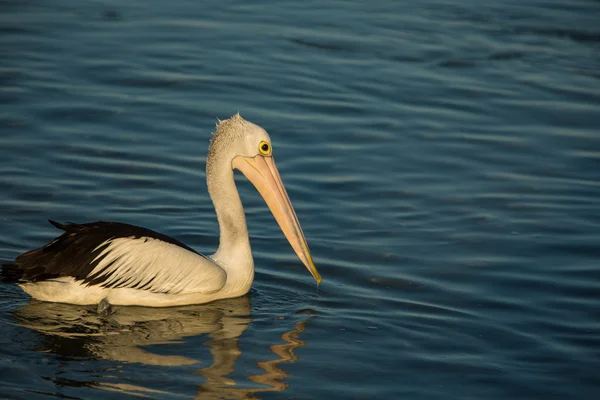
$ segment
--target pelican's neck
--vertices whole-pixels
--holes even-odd
[[[242,281],[252,280],[254,272],[253,263],[244,210],[235,184],[233,171],[230,163],[224,162],[219,163],[220,160],[207,160],[207,180],[208,190],[214,205],[219,223],[220,235],[219,248],[212,258],[228,272],[228,282],[232,279],[238,279]]]

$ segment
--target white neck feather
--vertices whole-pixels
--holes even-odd
[[[207,180],[208,190],[216,210],[220,231],[220,239],[218,251],[211,257],[228,273],[227,285],[250,287],[254,276],[254,267],[245,216],[241,200],[235,184],[232,166],[221,160],[213,159],[207,161]]]

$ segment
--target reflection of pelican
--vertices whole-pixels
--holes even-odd
[[[13,264],[5,265],[1,273],[4,280],[17,282],[24,291],[39,300],[74,304],[139,305],[158,307],[206,303],[214,300],[241,296],[248,292],[254,277],[254,268],[243,207],[234,180],[233,169],[239,169],[256,187],[266,202],[296,253],[316,280],[320,282],[321,278],[314,265],[302,230],[273,160],[271,141],[264,129],[241,118],[239,114],[219,124],[210,146],[206,164],[208,190],[215,206],[220,229],[220,244],[217,252],[210,257],[203,256],[176,240],[147,229],[125,224],[101,222],[80,225],[52,223],[66,232],[44,247],[20,255]]]
[[[216,360],[210,367],[197,372],[207,377],[207,383],[198,387],[198,399],[254,399],[253,394],[275,391],[283,391],[290,385],[282,380],[290,376],[277,364],[288,362],[294,362],[298,359],[294,352],[296,348],[304,346],[305,342],[299,339],[299,334],[305,331],[305,326],[312,316],[294,324],[294,329],[283,334],[281,338],[285,343],[271,345],[270,349],[278,358],[266,361],[261,361],[256,364],[265,372],[257,375],[247,376],[252,381],[265,387],[259,388],[247,389],[234,387],[235,382],[226,377],[233,372],[234,363],[240,354],[237,340],[215,340],[209,343],[212,348],[211,352]],[[229,362],[217,362],[216,354],[231,354],[231,350],[237,350],[235,358]]]
[[[228,299],[205,305],[169,308],[122,307],[105,319],[99,318],[95,312],[84,307],[53,303],[33,301],[14,312],[15,316],[23,326],[47,334],[45,338],[53,342],[53,347],[73,356],[91,356],[102,359],[166,366],[189,365],[199,361],[183,356],[165,356],[151,353],[139,347],[167,343],[191,336],[217,332],[237,337],[246,329],[250,321],[250,303],[248,295],[234,299]]]
[[[78,306],[33,301],[15,311],[14,316],[22,326],[36,330],[44,336],[37,350],[44,352],[50,351],[71,357],[91,357],[122,362],[131,362],[169,367],[190,365],[201,362],[189,356],[156,354],[144,349],[148,345],[173,343],[187,337],[205,334],[211,339],[203,344],[209,348],[212,359],[211,365],[194,372],[206,378],[206,382],[198,386],[199,398],[245,398],[259,392],[284,390],[289,385],[283,381],[288,375],[277,365],[283,362],[292,362],[296,360],[294,349],[305,344],[298,337],[311,316],[299,322],[281,337],[284,343],[271,345],[270,350],[278,357],[273,360],[256,362],[258,366],[265,371],[263,374],[248,376],[250,380],[265,387],[241,388],[229,376],[235,371],[235,364],[242,353],[239,346],[239,338],[252,321],[249,295],[237,298],[223,300],[204,305],[168,308],[122,307],[106,318],[99,317],[94,310]],[[117,382],[94,383],[101,389],[150,395],[161,395],[154,390]]]

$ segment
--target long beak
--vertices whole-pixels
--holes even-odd
[[[233,159],[232,164],[233,168],[239,169],[255,186],[269,207],[284,234],[300,259],[318,283],[322,281],[321,277],[313,263],[306,240],[295,212],[285,189],[278,171],[276,167],[272,156],[266,156],[258,155],[254,157],[237,156]]]

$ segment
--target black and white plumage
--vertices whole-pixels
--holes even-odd
[[[114,304],[137,304],[138,298],[135,291],[146,294],[146,298],[156,294],[151,301],[159,301],[168,305],[179,296],[193,295],[210,298],[225,285],[227,277],[226,272],[211,260],[178,241],[149,229],[121,223],[99,222],[84,224],[61,224],[50,220],[54,226],[65,231],[61,236],[41,248],[30,251],[18,256],[14,263],[4,265],[2,271],[3,280],[17,283],[28,293],[37,299],[82,304],[95,304],[108,297],[108,302]]]
[[[50,221],[56,227],[63,230],[63,234],[43,247],[22,254],[11,264],[5,264],[0,274],[3,280],[17,283],[25,292],[40,300],[77,304],[168,306],[204,303],[223,298],[237,297],[248,292],[254,278],[254,268],[243,208],[233,179],[233,169],[239,169],[256,187],[267,203],[291,245],[318,283],[321,279],[313,264],[305,238],[273,160],[269,136],[262,128],[243,119],[238,115],[219,123],[209,149],[207,160],[207,180],[209,192],[215,206],[220,229],[219,250],[210,257],[203,256],[177,240],[148,229],[122,223],[98,222],[83,224],[62,224]]]
[[[189,247],[175,239],[145,228],[127,224],[102,221],[84,224],[62,224],[49,220],[52,225],[64,231],[62,235],[41,248],[27,252],[17,257],[14,264],[5,264],[1,274],[4,281],[19,282],[35,282],[70,277],[87,285],[98,285],[105,288],[129,288],[147,290],[156,293],[180,293],[183,289],[182,285],[175,285],[168,283],[177,278],[176,271],[159,270],[154,274],[150,274],[162,258],[171,256],[170,252],[188,252],[200,257],[204,257]],[[128,257],[136,258],[134,263],[129,262]],[[158,248],[164,251],[159,254],[148,254],[156,253]]]

